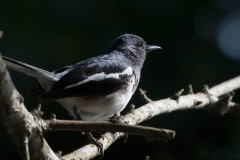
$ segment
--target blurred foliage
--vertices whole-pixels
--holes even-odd
[[[167,1],[161,0],[118,0],[112,1],[108,0],[100,1],[91,0],[85,1],[73,0],[69,1],[63,0],[23,0],[0,0],[0,30],[4,30],[4,35],[0,42],[0,49],[2,54],[48,70],[52,70],[103,53],[112,40],[123,33],[132,33],[141,36],[150,44],[160,45],[164,49],[149,54],[142,72],[140,87],[148,91],[148,96],[155,100],[171,96],[180,89],[192,84],[195,91],[200,91],[203,84],[213,85],[238,75],[240,70],[240,65],[237,59],[227,58],[220,50],[216,40],[217,28],[220,20],[232,7],[227,6],[227,12],[218,6],[224,2],[220,0],[180,0],[171,0]],[[150,156],[150,160],[164,159],[168,160],[187,159],[239,159],[240,141],[239,135],[240,131],[239,126],[240,118],[233,115],[228,115],[221,117],[207,111],[191,110],[189,111],[180,111],[169,114],[164,114],[144,123],[144,125],[173,129],[177,131],[176,139],[166,144],[159,142],[146,142],[142,137],[130,136],[125,144],[122,139],[107,150],[104,159],[145,159],[146,156]],[[62,150],[64,154],[78,148],[80,144],[86,144],[86,139],[76,132],[59,132],[45,134],[54,151]],[[28,91],[34,88],[37,84],[36,80],[16,72],[10,72],[17,87],[24,97],[29,110],[37,106],[38,100],[27,95]],[[18,155],[13,143],[1,125],[0,132],[1,141],[0,146],[0,159],[17,159]],[[60,119],[72,119],[58,103],[51,103],[43,104],[44,118],[48,118],[51,113],[55,113]],[[131,102],[138,106],[145,104],[136,93]],[[234,101],[239,102],[239,93],[237,92]],[[226,3],[235,5],[234,0],[230,0]]]

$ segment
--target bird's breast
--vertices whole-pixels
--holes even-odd
[[[112,93],[108,95],[93,97],[72,97],[60,99],[56,100],[74,117],[77,118],[76,113],[80,115],[82,120],[106,120],[113,116],[113,115],[122,111],[126,106],[131,98],[133,94],[133,89],[135,82],[135,76],[132,76],[127,83],[127,85],[116,92]]]

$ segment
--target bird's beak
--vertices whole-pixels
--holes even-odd
[[[163,49],[161,47],[152,45],[147,45],[146,52],[148,52],[156,50]]]

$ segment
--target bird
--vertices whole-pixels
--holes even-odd
[[[119,113],[126,107],[132,96],[135,92],[139,83],[141,75],[141,70],[147,55],[151,51],[161,49],[161,47],[154,45],[149,45],[139,36],[132,34],[123,34],[115,39],[110,45],[104,53],[98,56],[87,59],[51,72],[25,63],[20,61],[3,56],[3,58],[8,68],[24,73],[37,79],[39,83],[39,87],[31,91],[30,95],[40,98],[40,103],[52,101],[57,101],[67,110],[72,117],[86,121],[94,121],[107,120]]]

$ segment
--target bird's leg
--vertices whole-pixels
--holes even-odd
[[[120,119],[120,113],[116,113],[116,115],[115,113],[113,117],[109,119],[110,122],[115,123],[122,123]]]
[[[88,139],[91,143],[95,144],[99,150],[99,151],[101,158],[100,159],[104,157],[104,152],[103,145],[90,133],[92,132],[86,132],[85,134],[87,135]]]
[[[111,119],[109,119],[110,122],[115,123],[124,123],[121,119],[120,113],[117,113],[115,114],[114,115]],[[124,133],[124,138],[125,136],[124,142],[126,142],[128,138],[128,134],[126,133]],[[134,110],[132,107],[132,104],[131,106],[131,111],[129,112],[132,112],[132,108]]]
[[[91,143],[95,144],[99,150],[100,155],[101,157],[100,159],[104,157],[104,150],[102,144],[90,133],[92,132],[82,132],[83,136],[85,134],[90,142]],[[76,119],[81,120],[82,120],[82,119],[79,112],[78,112],[76,107],[73,107],[73,112],[76,118]]]

